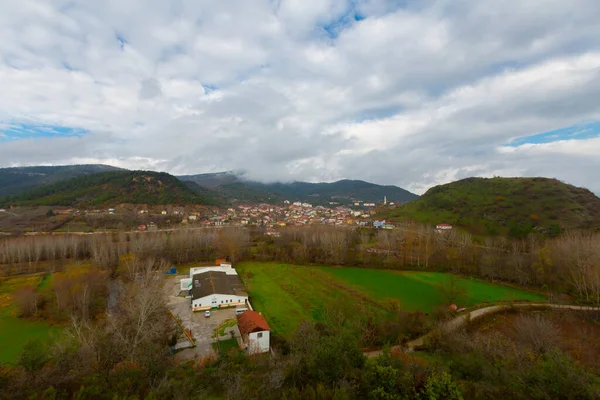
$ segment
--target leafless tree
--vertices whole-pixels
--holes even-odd
[[[15,301],[19,310],[20,315],[24,317],[29,317],[37,315],[38,311],[38,307],[40,300],[40,295],[36,291],[34,287],[29,285],[26,285],[17,290],[13,295],[13,298]]]
[[[135,360],[146,344],[165,343],[169,334],[174,330],[173,321],[166,306],[165,294],[161,287],[162,279],[154,272],[146,271],[139,279],[128,285],[120,297],[116,311],[108,316],[108,327],[117,344],[125,353],[129,359]]]
[[[246,248],[250,242],[250,236],[248,230],[244,228],[234,227],[224,227],[219,232],[217,242],[217,248],[233,262],[237,261],[238,257]]]
[[[560,340],[560,334],[558,329],[550,320],[539,314],[535,314],[531,315],[520,315],[515,324],[515,332],[517,340],[528,346],[533,350],[540,353],[546,352],[558,345]]]
[[[321,239],[322,246],[326,254],[326,260],[335,264],[340,264],[344,262],[348,248],[350,231],[346,228],[337,228],[328,230],[322,234]]]

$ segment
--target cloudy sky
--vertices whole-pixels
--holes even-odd
[[[87,163],[104,163],[127,168],[160,170],[178,174],[242,170],[254,179],[326,181],[349,178],[399,185],[420,194],[430,186],[469,176],[548,176],[600,191],[600,0],[579,0],[159,0],[0,0],[0,166]]]

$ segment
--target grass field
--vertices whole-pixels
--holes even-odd
[[[334,277],[363,290],[369,295],[377,299],[394,298],[400,301],[401,308],[408,311],[415,311],[420,310],[428,313],[445,301],[438,289],[439,285],[449,280],[449,275],[444,273],[404,271],[374,270],[355,268],[333,268],[321,267],[320,269]],[[527,291],[507,286],[489,283],[478,279],[458,279],[459,285],[466,290],[465,296],[458,302],[460,307],[465,307],[487,302],[520,300],[541,301],[546,300],[543,296]]]
[[[4,316],[0,318],[0,363],[5,362],[12,363],[16,362],[24,346],[28,341],[36,339],[44,340],[49,338],[54,333],[59,333],[63,328],[59,326],[52,326],[42,321],[25,320],[12,316]]]
[[[303,320],[323,321],[325,311],[328,305],[334,305],[347,313],[367,313],[377,318],[387,314],[374,300],[348,287],[319,268],[313,268],[272,263],[239,263],[236,268],[250,293],[252,304],[255,309],[263,313],[274,333],[289,338]]]
[[[387,299],[398,299],[401,309],[408,311],[421,310],[428,313],[444,302],[437,285],[450,278],[446,273],[406,272],[350,268],[311,267],[272,263],[260,263],[246,262],[236,266],[250,294],[253,307],[264,314],[274,333],[289,338],[302,320],[311,320],[322,321],[324,311],[328,305],[335,305],[347,313],[372,316],[379,319],[390,314],[383,307]],[[467,289],[467,294],[460,306],[467,306],[487,302],[506,300],[527,300],[536,301],[545,300],[542,296],[527,291],[477,280],[460,279],[460,284]]]
[[[46,339],[53,333],[59,333],[63,328],[59,326],[53,326],[43,321],[24,319],[17,318],[17,311],[12,300],[12,294],[20,288],[26,285],[30,285],[36,287],[43,287],[48,284],[48,278],[41,275],[36,276],[20,277],[8,279],[0,282],[0,363],[4,362],[13,363],[17,361],[24,345],[29,341],[35,339]]]

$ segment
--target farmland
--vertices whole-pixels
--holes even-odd
[[[387,313],[376,301],[344,285],[321,269],[273,263],[257,263],[248,262],[238,264],[237,268],[246,287],[250,291],[251,299],[254,308],[262,312],[269,323],[274,333],[289,338],[303,320],[324,321],[327,307],[333,305],[347,313],[368,313],[375,318],[384,317]]]
[[[12,298],[13,293],[23,286],[28,285],[38,287],[47,284],[47,279],[40,275],[23,277],[8,279],[0,282],[0,363],[5,362],[16,362],[23,347],[28,341],[36,339],[47,339],[52,333],[60,331],[60,327],[50,325],[42,321],[25,319],[21,319],[16,316],[16,309],[13,303]]]
[[[443,273],[407,271],[374,270],[355,268],[331,268],[321,267],[321,269],[333,277],[364,291],[375,299],[392,298],[399,300],[401,309],[412,312],[419,310],[429,313],[439,305],[444,303],[444,299],[439,290],[438,286],[448,282],[450,275]],[[493,284],[477,279],[466,279],[458,278],[458,285],[464,289],[465,293],[457,304],[465,307],[487,302],[524,300],[537,301],[544,301],[544,297],[534,293],[502,285]]]
[[[377,319],[384,318],[390,314],[384,307],[390,299],[397,299],[402,310],[430,312],[445,301],[437,287],[449,279],[449,275],[441,273],[407,272],[350,268],[310,267],[271,263],[261,263],[245,262],[236,266],[250,294],[253,307],[264,314],[275,334],[288,338],[303,320],[325,321],[324,312],[330,304],[343,310],[346,314],[363,315],[367,313]],[[504,300],[525,300],[540,301],[544,298],[537,294],[505,286],[492,284],[480,280],[458,279],[459,284],[466,289],[462,306]]]

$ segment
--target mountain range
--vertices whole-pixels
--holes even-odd
[[[284,200],[309,202],[315,204],[327,204],[331,202],[345,204],[358,200],[369,202],[382,201],[386,196],[389,201],[403,203],[419,197],[397,186],[383,186],[357,180],[343,180],[331,183],[289,182],[263,183],[244,179],[243,175],[228,172],[187,175],[175,177],[169,174],[149,171],[130,171],[104,165],[73,165],[71,166],[0,168],[0,203],[12,205],[43,205],[92,206],[107,205],[119,203],[143,203],[148,204],[187,203],[211,205],[223,205],[238,202],[278,202]]]

